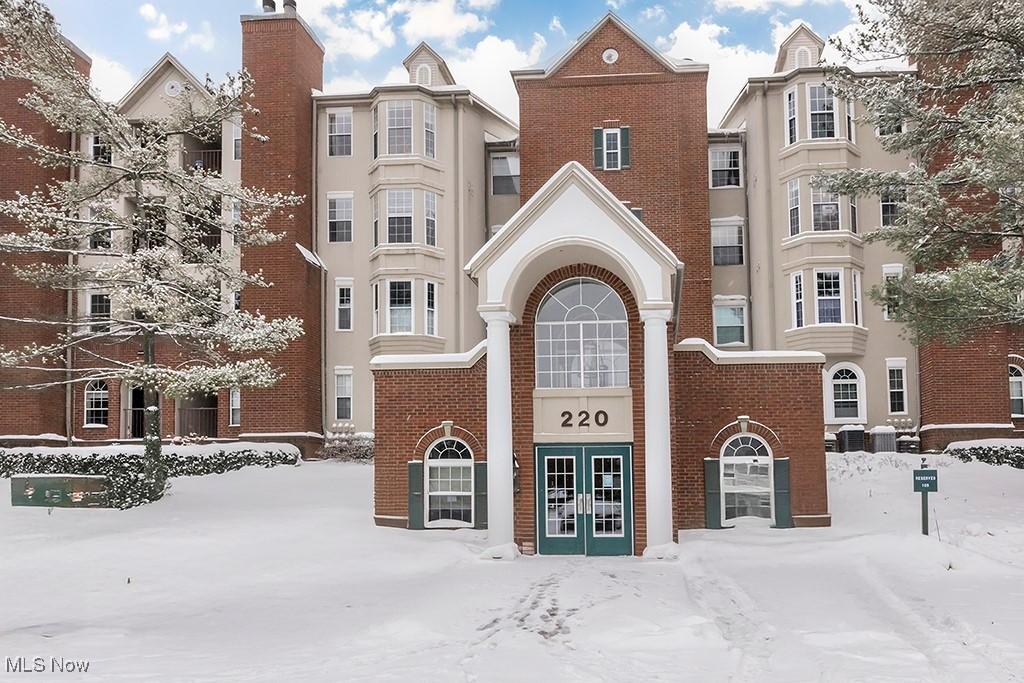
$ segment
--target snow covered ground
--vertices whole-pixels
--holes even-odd
[[[677,563],[628,558],[524,558],[510,563],[478,560],[485,539],[480,531],[417,532],[373,527],[369,519],[371,467],[327,462],[175,480],[173,494],[156,504],[127,511],[10,508],[7,482],[0,483],[0,658],[53,656],[91,661],[85,680],[292,681],[866,681],[1024,681],[1024,471],[938,459],[940,494],[932,496],[942,539],[919,535],[919,497],[911,492],[911,470],[920,460],[911,456],[830,455],[831,529],[782,531],[759,528],[686,532]]]

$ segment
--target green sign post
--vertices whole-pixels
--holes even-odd
[[[938,492],[937,470],[933,469],[924,469],[925,462],[922,458],[922,469],[917,469],[913,471],[914,492],[921,492],[922,518],[922,534],[929,535],[928,510],[928,492]]]

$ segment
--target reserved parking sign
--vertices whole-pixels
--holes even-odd
[[[937,470],[933,469],[918,469],[914,471],[914,492],[937,492],[938,488],[937,475]]]

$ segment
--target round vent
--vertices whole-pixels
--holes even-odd
[[[613,64],[617,61],[619,57],[619,53],[615,49],[609,48],[604,51],[602,55],[603,61],[608,64]]]
[[[173,97],[177,97],[181,94],[183,87],[179,81],[175,80],[171,80],[166,83],[165,87],[165,91],[166,95]]]

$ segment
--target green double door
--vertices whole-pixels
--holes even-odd
[[[536,463],[538,550],[539,554],[629,555],[633,553],[632,450],[629,444],[608,445],[536,445]]]

